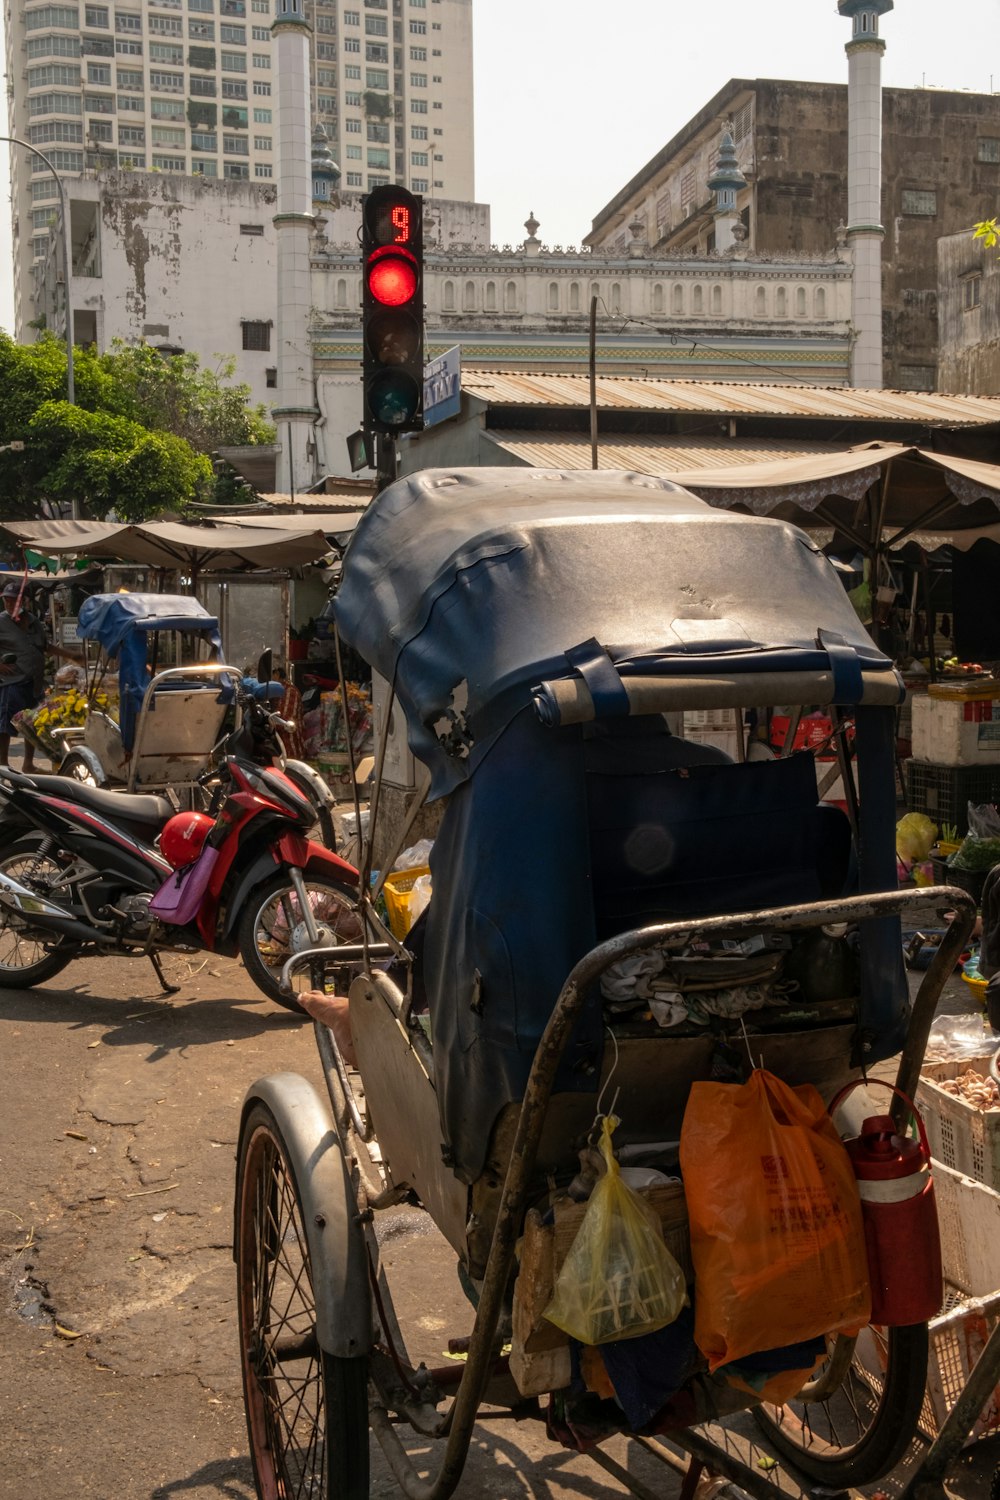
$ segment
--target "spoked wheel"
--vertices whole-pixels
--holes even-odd
[[[241,920],[238,937],[241,958],[253,982],[268,996],[292,1011],[301,1009],[292,998],[282,995],[279,988],[282,967],[292,955],[314,946],[335,948],[338,944],[359,942],[362,929],[355,891],[326,877],[304,877],[305,891],[319,935],[319,943],[311,942],[299,898],[287,875],[278,875],[253,895]]]
[[[769,1404],[754,1409],[754,1414],[769,1442],[807,1476],[832,1486],[867,1484],[887,1474],[902,1457],[915,1434],[924,1395],[928,1355],[928,1332],[926,1323],[884,1330],[871,1326],[861,1331],[856,1343],[843,1339],[832,1340],[828,1361],[800,1394],[780,1408]]]
[[[247,1115],[241,1138],[237,1178],[236,1250],[242,1376],[251,1455],[259,1500],[366,1500],[369,1494],[367,1359],[337,1359],[319,1348],[316,1333],[316,1306],[300,1188],[275,1116],[259,1101]]]
[[[72,961],[74,951],[69,940],[28,925],[26,919],[0,907],[0,988],[29,988],[58,974]],[[11,843],[0,857],[0,871],[41,896],[49,896],[51,887],[61,875],[61,867],[55,854],[46,851],[47,840],[40,834],[26,834]]]

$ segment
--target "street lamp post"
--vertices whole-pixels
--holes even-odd
[[[72,269],[72,235],[66,195],[61,177],[47,156],[32,145],[16,137],[0,135],[0,140],[23,147],[41,160],[54,178],[59,194],[64,233],[66,336],[67,364],[67,398],[70,405],[75,405],[74,350],[71,285]]]

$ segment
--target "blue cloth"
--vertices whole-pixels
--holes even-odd
[[[0,678],[0,736],[20,733],[11,721],[18,712],[35,706],[39,700],[35,694],[30,681],[23,681],[10,684],[3,684]]]

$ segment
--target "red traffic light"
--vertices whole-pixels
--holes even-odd
[[[412,300],[418,290],[419,270],[416,258],[412,253],[398,246],[390,245],[376,250],[368,258],[366,265],[366,277],[368,289],[375,301],[385,306],[394,307],[403,306]]]

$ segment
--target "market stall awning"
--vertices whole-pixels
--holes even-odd
[[[674,472],[670,477],[719,508],[739,508],[805,524],[815,519],[867,547],[877,538],[884,546],[898,546],[916,532],[937,534],[960,546],[967,546],[1000,525],[1000,466],[898,444],[872,443],[837,453],[819,454],[742,466]]]
[[[254,515],[241,518],[233,518],[230,524],[246,529],[257,528],[276,531],[285,534],[301,531],[304,526],[322,531],[327,537],[348,537],[364,515],[364,510],[352,511],[314,512],[305,515]]]
[[[305,525],[293,530],[242,526],[201,527],[168,522],[152,522],[140,525],[64,520],[45,520],[2,523],[4,529],[22,544],[50,555],[72,554],[95,558],[112,558],[156,568],[185,571],[193,576],[203,572],[238,571],[244,569],[281,569],[315,561],[330,551],[326,534],[308,518]]]

